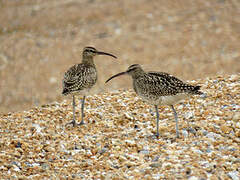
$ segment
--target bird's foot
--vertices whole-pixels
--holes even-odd
[[[152,135],[147,135],[146,137],[150,139],[155,139],[155,140],[159,139],[160,135],[158,134],[154,134]]]
[[[72,121],[66,124],[66,127],[68,125],[72,125],[74,128],[76,126],[76,122],[77,121],[73,120]]]
[[[191,127],[188,127],[187,130],[188,132],[194,134],[192,135],[196,136],[196,132],[197,133],[195,129]]]
[[[86,123],[82,120],[78,125],[84,125]]]
[[[84,122],[84,121],[79,122],[81,123],[76,123],[75,119],[74,121],[73,119],[72,121],[66,124],[67,125],[72,125],[74,127],[82,125],[86,124]]]

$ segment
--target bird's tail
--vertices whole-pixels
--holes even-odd
[[[195,86],[193,92],[192,93],[197,95],[201,95],[204,94],[204,93],[200,91],[201,86]]]
[[[63,95],[68,95],[69,94],[69,90],[66,88],[64,88],[62,92]]]

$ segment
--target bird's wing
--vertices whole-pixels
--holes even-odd
[[[96,80],[96,70],[92,67],[87,67],[86,65],[82,64],[77,64],[73,66],[64,74],[63,83],[63,91],[68,92],[80,91],[84,89],[90,88],[95,84]]]
[[[158,72],[152,71],[147,74],[149,74],[157,77],[170,83],[176,85],[184,85],[185,83],[179,79],[175,77],[174,76],[169,74],[165,72]]]
[[[164,72],[149,72],[148,75],[154,79],[159,83],[159,85],[160,87],[161,85],[166,96],[167,95],[174,95],[180,93],[193,93],[200,89],[198,88],[200,87],[195,86],[185,83],[179,79],[175,77],[174,76]]]
[[[180,89],[181,86],[184,86],[184,83],[180,80],[175,77],[170,75],[166,73],[158,72],[149,72],[145,74],[145,76],[138,78],[135,83],[139,84],[135,86],[135,90],[140,93],[140,90],[142,94],[146,94],[154,96],[162,96],[175,95],[181,92]]]

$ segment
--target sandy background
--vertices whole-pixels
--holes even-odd
[[[55,101],[61,101],[63,98],[61,94],[61,83],[64,72],[73,64],[81,62],[81,53],[84,46],[93,46],[100,50],[112,53],[119,57],[117,61],[107,57],[97,57],[95,61],[99,72],[99,81],[93,93],[103,92],[107,89],[117,89],[121,87],[130,88],[130,78],[123,77],[105,86],[104,81],[110,76],[125,69],[133,63],[144,64],[145,69],[169,72],[185,80],[189,80],[214,76],[218,74],[234,74],[240,71],[240,0],[216,0],[206,1],[200,0],[196,1],[188,0],[181,1],[176,0],[166,1],[142,0],[128,1],[130,0],[115,1],[93,0],[10,0],[0,0],[0,112],[5,112],[23,110],[35,106]]]

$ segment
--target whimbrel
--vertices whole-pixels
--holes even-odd
[[[93,60],[93,57],[97,55],[106,55],[111,56],[115,58],[117,58],[117,57],[109,53],[98,51],[95,48],[91,47],[86,47],[83,49],[82,58],[82,62],[81,64],[77,64],[73,66],[65,72],[63,80],[63,89],[62,94],[65,95],[71,94],[72,96],[73,116],[73,120],[69,123],[67,124],[73,124],[73,126],[80,125],[84,124],[84,106],[85,98],[87,94],[92,87],[96,83],[97,79],[97,72],[96,67]],[[81,120],[80,124],[76,124],[75,113],[75,95],[77,95],[78,94],[83,95],[81,107]]]
[[[167,73],[161,72],[145,72],[139,64],[133,64],[124,72],[119,73],[109,78],[106,83],[112,79],[116,77],[121,75],[128,74],[132,77],[133,81],[133,88],[136,93],[146,102],[155,106],[157,122],[157,137],[159,137],[159,118],[158,105],[169,105],[171,108],[174,114],[176,125],[176,136],[179,137],[178,122],[178,117],[173,105],[188,97],[192,95],[199,95],[204,94],[199,90],[201,86],[195,86],[187,84],[175,77]]]

